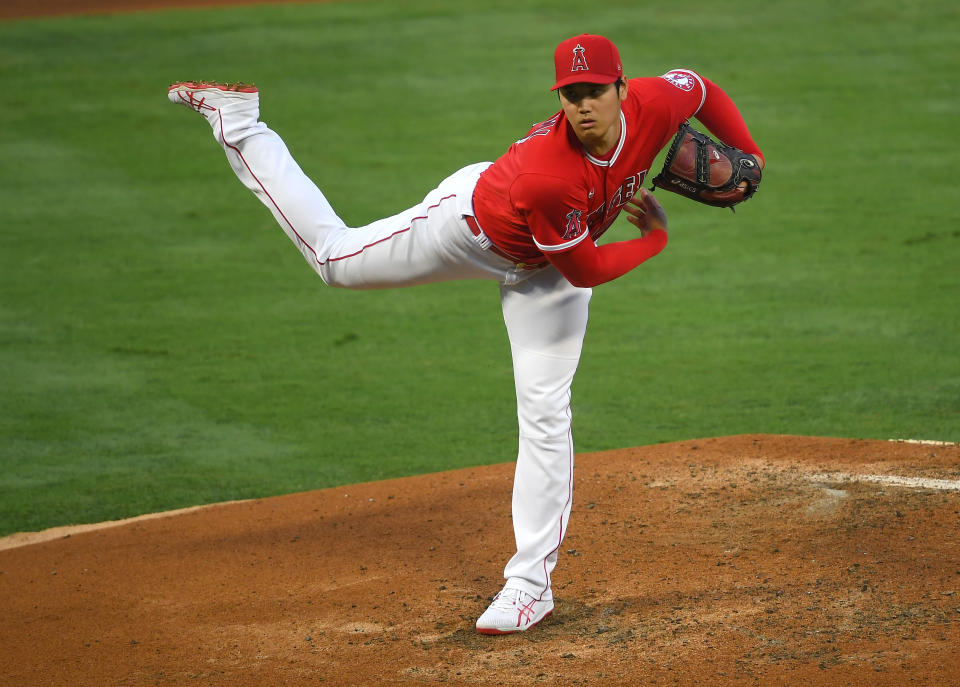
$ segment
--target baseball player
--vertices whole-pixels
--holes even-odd
[[[720,139],[753,155],[761,166],[763,159],[733,101],[716,85],[694,71],[676,68],[660,77],[626,79],[616,46],[605,37],[584,34],[562,41],[555,50],[556,83],[561,110],[534,126],[496,161],[469,165],[448,176],[415,207],[360,227],[348,227],[291,156],[280,137],[259,120],[259,91],[251,85],[180,81],[168,89],[169,100],[204,114],[238,179],[261,200],[325,285],[354,289],[389,288],[460,279],[483,279],[497,282],[513,359],[519,436],[512,505],[516,550],[504,568],[505,585],[475,623],[480,634],[503,634],[528,630],[554,609],[551,578],[568,523],[573,494],[574,450],[571,429],[571,388],[585,334],[592,288],[621,276],[660,252],[667,243],[667,219],[661,206],[642,185],[652,162],[686,120],[694,116]],[[639,232],[638,238],[601,245],[596,243],[622,211]]]

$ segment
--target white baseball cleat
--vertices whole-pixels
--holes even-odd
[[[168,97],[171,102],[187,107],[202,114],[213,128],[215,138],[222,143],[230,142],[235,143],[255,131],[259,117],[259,91],[253,84],[239,83],[221,83],[200,81],[173,83],[168,90]]]
[[[171,85],[168,90],[168,97],[170,101],[190,108],[205,115],[216,111],[228,105],[244,101],[258,100],[259,94],[257,87],[253,84],[241,83],[221,83],[201,81],[194,82],[178,82]]]
[[[497,594],[490,605],[477,621],[476,626],[477,631],[482,634],[493,635],[509,634],[524,631],[532,627],[551,614],[554,608],[554,603],[552,599],[541,600],[521,590],[514,588],[506,587]]]

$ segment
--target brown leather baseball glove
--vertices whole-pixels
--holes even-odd
[[[683,122],[672,142],[661,171],[652,181],[653,186],[685,196],[698,202],[717,207],[731,207],[748,199],[756,193],[761,179],[761,169],[753,156],[738,149],[718,142]]]

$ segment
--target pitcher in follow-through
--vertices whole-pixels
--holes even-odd
[[[616,46],[603,36],[582,34],[563,41],[555,48],[555,84],[561,110],[531,128],[496,161],[471,164],[448,176],[415,207],[360,227],[348,227],[294,160],[280,137],[260,120],[259,91],[253,85],[194,82],[173,83],[168,98],[204,115],[238,179],[261,200],[325,285],[354,289],[381,289],[460,279],[480,279],[498,282],[504,322],[511,347],[516,391],[519,440],[512,504],[515,550],[504,568],[505,585],[475,624],[484,635],[525,631],[553,612],[552,576],[571,510],[574,480],[574,448],[571,431],[571,386],[581,353],[593,287],[620,277],[663,250],[668,240],[666,214],[650,192],[642,187],[652,162],[686,120],[694,116],[719,139],[752,155],[761,168],[764,161],[733,101],[717,85],[693,70],[676,68],[658,77],[626,78]],[[601,245],[597,242],[622,211],[639,232],[637,238]]]

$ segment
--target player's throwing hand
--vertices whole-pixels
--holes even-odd
[[[634,196],[623,209],[628,213],[628,221],[641,230],[641,236],[644,237],[656,228],[667,232],[667,219],[664,209],[649,190],[642,188],[639,194]]]

